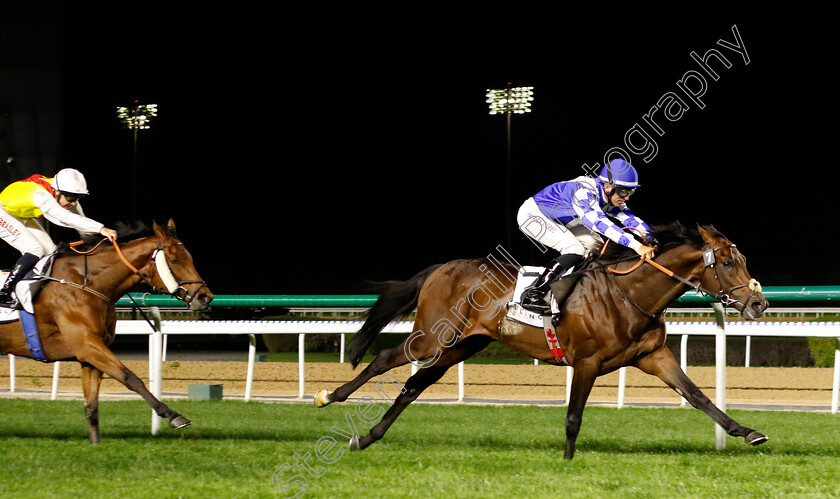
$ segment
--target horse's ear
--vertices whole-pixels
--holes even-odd
[[[162,227],[155,221],[153,221],[153,229],[155,234],[157,238],[162,240],[166,238],[167,236],[167,231]]]
[[[155,221],[153,221],[153,228],[155,233],[158,238],[162,239],[168,236],[175,236],[175,223],[171,217],[164,228]]]
[[[703,239],[707,244],[714,245],[714,244],[716,240],[715,236],[713,236],[711,232],[708,231],[698,224],[698,229]]]

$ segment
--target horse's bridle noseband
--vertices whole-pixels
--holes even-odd
[[[159,276],[164,284],[166,292],[189,305],[198,295],[198,291],[206,287],[206,281],[190,280],[177,280],[174,276],[164,254],[164,258],[157,260],[157,256],[162,253],[165,248],[181,245],[183,247],[183,242],[178,242],[165,245],[158,245],[152,254],[151,259],[155,264]],[[164,289],[154,286],[150,279],[141,275],[153,289],[154,291],[163,294]],[[200,284],[192,294],[189,293],[185,286],[193,284]]]
[[[696,292],[707,295],[719,300],[726,307],[731,305],[738,309],[737,305],[743,305],[739,311],[744,309],[754,295],[762,290],[761,284],[755,279],[751,279],[748,283],[730,286],[729,291],[725,292],[720,278],[716,269],[717,258],[715,253],[719,250],[729,248],[736,248],[736,244],[730,243],[731,244],[713,248],[709,245],[703,252],[703,256],[705,267],[704,272],[711,268],[718,283],[720,291],[716,293],[703,289],[699,284],[694,287]],[[736,300],[731,297],[731,293],[737,290],[747,287],[753,292],[742,302]]]

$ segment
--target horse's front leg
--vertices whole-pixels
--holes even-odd
[[[103,373],[115,379],[131,390],[137,393],[150,405],[157,415],[170,420],[169,425],[172,429],[178,429],[192,424],[189,420],[173,410],[156,398],[147,388],[141,379],[131,371],[104,345],[99,337],[88,335],[82,346],[76,349],[75,356],[80,362],[89,364]]]
[[[85,399],[85,415],[89,425],[91,443],[96,444],[100,443],[98,403],[99,391],[103,372],[89,364],[82,363],[82,379],[83,391]]]
[[[747,443],[754,445],[758,445],[767,441],[768,437],[758,431],[742,426],[718,408],[688,377],[679,366],[671,351],[666,346],[662,347],[648,355],[637,360],[635,366],[645,372],[656,376],[682,396],[694,407],[699,409],[708,415],[730,435],[744,437]]]
[[[579,433],[582,422],[582,415],[588,398],[597,376],[597,368],[584,360],[574,365],[571,389],[570,394],[565,422],[566,432],[566,438],[564,458],[572,460],[575,452],[576,439]]]

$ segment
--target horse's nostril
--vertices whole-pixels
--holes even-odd
[[[763,301],[759,300],[752,302],[751,306],[755,311],[760,312],[766,309],[767,307],[767,303]]]

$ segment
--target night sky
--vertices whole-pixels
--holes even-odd
[[[583,164],[601,163],[611,147],[629,149],[624,137],[634,126],[632,159],[643,184],[628,205],[648,223],[714,224],[746,253],[751,273],[765,285],[840,285],[840,267],[834,259],[835,161],[838,45],[827,15],[738,16],[723,10],[700,18],[683,15],[660,19],[635,13],[604,20],[605,13],[552,15],[538,10],[523,11],[526,28],[503,26],[515,14],[456,16],[442,12],[337,10],[178,10],[137,6],[98,11],[66,7],[62,20],[36,24],[37,29],[59,25],[62,143],[58,164],[84,171],[93,195],[83,203],[88,215],[108,225],[131,219],[135,209],[144,221],[174,219],[199,271],[216,294],[333,294],[355,292],[361,280],[405,279],[430,264],[493,254],[500,243],[523,265],[547,263],[513,224],[519,203],[549,184],[584,174]],[[511,181],[507,183],[506,118],[488,115],[485,92],[508,85],[534,87],[533,113],[511,118]],[[117,123],[115,109],[136,100],[160,106],[149,130],[139,132],[137,202],[134,206],[132,134]],[[677,95],[687,106],[674,121],[654,113],[661,136],[643,118],[668,95]],[[732,66],[709,62],[720,78],[716,82],[690,56],[717,49]],[[678,85],[696,88],[702,76],[706,92],[694,102]],[[747,55],[716,43],[735,42],[734,25]],[[643,131],[657,147],[643,151]]]

